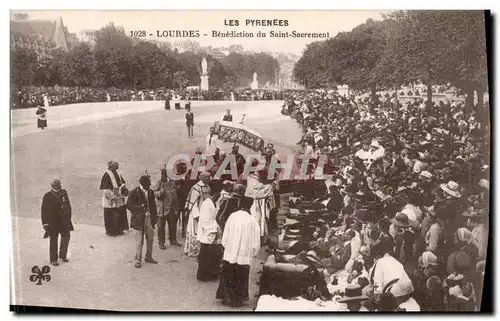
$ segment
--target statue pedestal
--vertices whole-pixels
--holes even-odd
[[[203,91],[208,91],[209,89],[208,75],[202,75],[201,78],[200,89]]]
[[[258,81],[253,81],[251,84],[251,89],[253,90],[258,89],[259,85],[258,87]]]

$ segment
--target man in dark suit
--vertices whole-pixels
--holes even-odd
[[[139,180],[140,186],[133,190],[128,197],[126,206],[131,212],[130,226],[134,231],[136,242],[136,246],[135,267],[140,269],[141,265],[143,244],[144,242],[144,236],[146,239],[146,249],[145,262],[154,264],[158,264],[152,257],[153,240],[154,234],[154,229],[158,219],[154,193],[150,188],[151,186],[151,178],[147,175],[142,175]]]
[[[188,138],[193,138],[194,136],[193,130],[194,126],[194,115],[191,111],[190,108],[186,108],[187,111],[185,116],[186,120],[186,124],[188,131]]]
[[[45,231],[44,238],[50,237],[50,247],[49,245],[50,261],[53,266],[59,266],[58,258],[61,258],[63,262],[68,262],[67,254],[70,238],[70,232],[74,230],[71,220],[71,207],[68,196],[67,191],[62,188],[60,180],[56,179],[51,184],[51,190],[44,195],[41,208],[41,214],[42,224]],[[58,254],[58,239],[60,233],[61,235],[61,241]]]
[[[233,116],[231,114],[229,109],[227,109],[226,113],[223,118],[223,122],[224,121],[232,122],[233,120]]]

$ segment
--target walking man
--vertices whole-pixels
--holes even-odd
[[[153,189],[156,200],[156,204],[158,219],[158,240],[160,249],[165,250],[165,226],[168,222],[168,230],[170,245],[181,246],[181,244],[177,242],[176,238],[177,228],[178,203],[177,194],[174,182],[168,178],[166,168],[164,167],[160,169],[161,177],[158,181]]]
[[[186,113],[186,124],[188,131],[188,138],[193,138],[194,136],[193,130],[194,126],[194,114],[192,113],[190,108],[186,108],[187,112]]]
[[[60,180],[56,179],[51,182],[51,190],[44,195],[41,208],[41,218],[43,227],[45,231],[44,238],[50,238],[49,245],[50,263],[55,266],[59,265],[58,261],[59,257],[63,262],[68,262],[67,254],[70,238],[70,232],[74,230],[71,220],[71,205],[68,196],[67,191],[62,188]],[[58,256],[58,241],[59,234],[61,235],[61,239]]]
[[[141,268],[142,253],[144,238],[146,238],[146,249],[145,262],[154,264],[158,264],[152,257],[154,230],[156,224],[158,220],[154,192],[150,189],[151,185],[151,181],[149,175],[142,175],[139,180],[140,186],[132,190],[127,200],[126,207],[130,210],[131,214],[130,225],[134,230],[136,245],[135,268]]]

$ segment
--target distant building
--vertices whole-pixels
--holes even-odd
[[[83,29],[85,30],[81,30],[79,34],[79,39],[83,42],[85,42],[91,44],[95,44],[96,40],[97,40],[98,30],[92,29]]]
[[[212,49],[209,53],[213,58],[217,59],[221,59],[225,57],[226,55],[223,51],[216,48],[214,49]]]
[[[75,34],[70,33],[64,25],[61,16],[54,20],[24,19],[14,19],[10,21],[10,28],[11,48],[28,48],[32,49],[41,57],[49,54],[51,50],[58,48],[67,51],[79,41]]]

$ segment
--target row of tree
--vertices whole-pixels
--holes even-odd
[[[374,100],[378,90],[396,89],[403,85],[420,82],[427,85],[428,101],[432,99],[432,85],[449,83],[467,94],[467,105],[473,104],[474,91],[478,92],[479,102],[482,106],[482,97],[488,86],[485,23],[485,13],[481,11],[399,11],[388,15],[378,22],[370,19],[348,32],[341,32],[334,38],[308,45],[299,61],[295,64],[293,73],[295,80],[309,88],[327,87],[335,85],[346,84],[352,89],[365,92],[370,91]]]
[[[167,46],[161,46],[157,44],[128,37],[122,28],[109,24],[98,31],[95,44],[80,43],[69,50],[55,49],[48,55],[39,57],[35,51],[27,48],[11,48],[11,82],[17,89],[26,86],[69,86],[109,88],[152,89],[161,87],[172,88],[183,88],[187,86],[196,86],[200,84],[201,62],[205,54],[198,52],[185,52],[179,53],[176,49],[172,50]],[[254,71],[258,74],[260,83],[275,82],[275,76],[280,64],[271,56],[265,53],[232,53],[220,59],[215,59],[209,55],[206,56],[208,62],[210,87],[227,89],[250,86]]]

